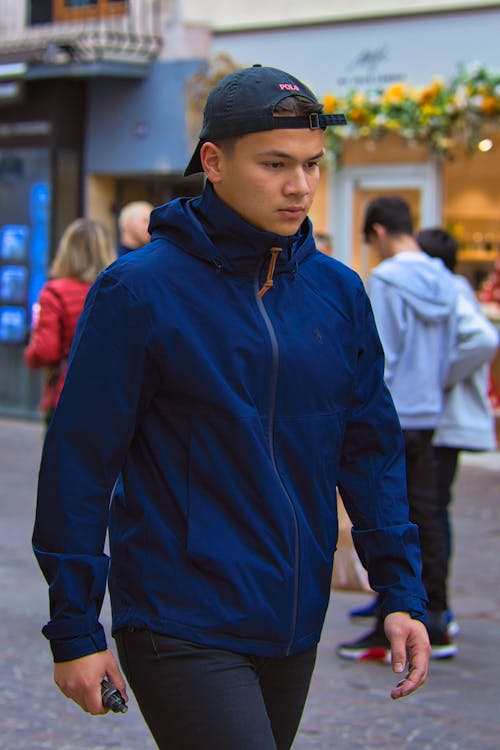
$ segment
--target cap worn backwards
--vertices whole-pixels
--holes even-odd
[[[200,151],[204,142],[275,129],[305,128],[314,129],[323,129],[329,126],[347,124],[343,114],[330,114],[317,113],[287,117],[274,115],[277,104],[282,100],[290,96],[301,96],[316,104],[320,104],[312,91],[300,81],[291,75],[278,69],[254,65],[253,67],[242,69],[228,75],[213,88],[208,97],[204,111],[203,126],[199,136],[199,142],[184,173],[185,176],[203,171],[200,158]]]

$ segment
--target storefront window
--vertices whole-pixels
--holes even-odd
[[[91,19],[105,16],[122,15],[127,12],[128,4],[127,0],[31,0],[31,6],[30,23],[33,25],[64,21]]]
[[[124,14],[127,9],[127,2],[124,0],[53,0],[54,14],[54,20],[57,21],[77,20],[117,14]]]
[[[16,148],[12,149],[0,149],[0,412],[5,413],[27,414],[36,412],[40,392],[39,375],[27,369],[23,360],[23,351],[30,331],[32,308],[45,281],[49,255],[50,193],[49,151],[42,148]]]

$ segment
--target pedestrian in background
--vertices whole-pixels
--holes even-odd
[[[498,257],[486,279],[483,282],[480,288],[478,296],[481,303],[486,307],[490,308],[493,315],[498,319],[500,312],[500,257]],[[490,402],[495,410],[500,410],[500,382],[499,377],[494,375],[494,368],[490,368],[488,390]]]
[[[452,275],[439,260],[432,259],[420,249],[413,236],[413,223],[409,206],[405,200],[396,196],[382,196],[369,203],[366,209],[363,231],[365,239],[377,253],[382,261],[372,272],[368,282],[368,292],[385,355],[385,381],[392,395],[403,431],[405,446],[407,487],[411,519],[419,528],[422,553],[422,576],[429,600],[427,626],[434,658],[452,657],[457,651],[445,624],[447,606],[445,585],[446,551],[442,536],[435,464],[432,443],[433,433],[439,421],[443,406],[443,393],[448,372],[455,350],[456,326],[456,293]],[[340,657],[355,659],[388,660],[390,652],[378,609],[374,629],[360,638],[340,645],[336,651]]]
[[[150,235],[148,230],[150,215],[154,207],[152,204],[146,201],[134,201],[124,205],[119,214],[118,221],[119,241],[117,247],[117,253],[119,257],[150,242]]]
[[[205,173],[207,181],[201,198],[173,200],[152,212],[152,243],[119,259],[93,285],[78,327],[64,390],[43,450],[33,542],[38,561],[50,585],[51,620],[43,632],[51,641],[58,687],[91,714],[103,713],[100,682],[107,677],[123,692],[126,685],[98,620],[109,570],[104,544],[108,527],[111,559],[109,582],[115,636],[121,664],[158,746],[164,750],[287,750],[292,744],[306,699],[329,597],[337,530],[336,485],[352,518],[357,549],[382,597],[381,608],[399,682],[391,694],[394,699],[413,693],[426,679],[429,651],[417,529],[409,520],[404,473],[404,446],[396,413],[383,378],[383,354],[365,289],[353,270],[317,251],[308,214],[319,180],[326,128],[344,118],[324,114],[316,96],[296,78],[278,69],[254,66],[225,77],[208,96],[200,139],[185,174]],[[121,490],[109,500],[121,471]]]
[[[452,364],[447,377],[444,405],[433,439],[434,451],[436,459],[440,518],[446,543],[447,560],[446,581],[448,580],[452,545],[452,537],[449,513],[449,506],[452,500],[452,487],[457,473],[460,451],[490,451],[496,449],[496,441],[494,417],[488,394],[489,364],[495,355],[499,344],[499,333],[482,312],[471,285],[465,277],[455,274],[458,247],[455,238],[442,228],[427,228],[417,234],[416,239],[421,248],[431,257],[440,258],[448,269],[452,272],[457,293],[457,347],[459,351],[465,348],[470,354],[465,361],[460,357]],[[449,610],[448,619],[452,630],[457,633],[458,627]]]
[[[49,279],[41,290],[38,301],[34,307],[30,340],[24,351],[24,361],[31,369],[44,369],[45,375],[40,410],[48,427],[62,390],[66,372],[68,355],[78,319],[81,313],[87,293],[98,274],[116,258],[109,231],[98,222],[84,218],[79,218],[68,226],[62,236],[48,274]]]

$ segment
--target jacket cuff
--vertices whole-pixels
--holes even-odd
[[[92,633],[74,638],[60,639],[54,639],[50,640],[54,663],[69,661],[97,652],[107,650],[107,645],[106,638],[103,627],[99,625],[97,630]]]
[[[426,600],[418,597],[392,595],[388,591],[383,598],[380,611],[383,619],[389,614],[396,612],[408,612],[412,618],[425,623],[427,612]]]

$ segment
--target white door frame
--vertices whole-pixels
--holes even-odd
[[[349,265],[351,260],[352,231],[361,231],[361,227],[353,229],[353,196],[356,188],[381,190],[388,189],[419,189],[422,195],[421,216],[421,226],[439,226],[442,220],[442,197],[441,172],[437,163],[432,162],[423,164],[390,164],[370,166],[358,166],[344,168],[333,174],[330,195],[330,215],[333,219],[331,232],[333,236],[335,257]]]

